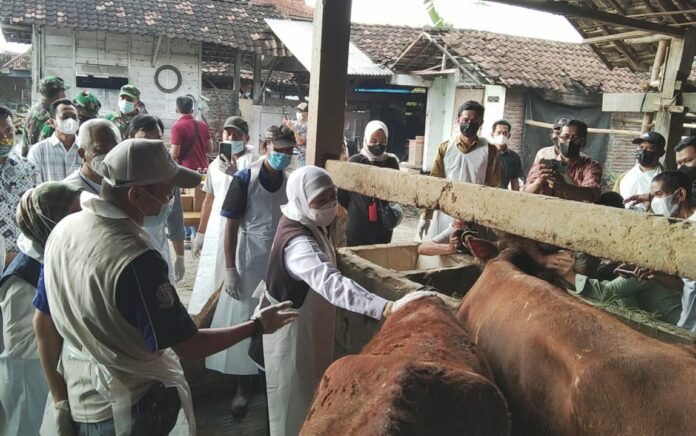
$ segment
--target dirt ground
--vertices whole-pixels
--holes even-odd
[[[262,388],[258,386],[247,416],[241,421],[235,421],[229,411],[229,407],[234,391],[234,382],[232,377],[215,374],[208,374],[215,382],[215,388],[211,388],[209,382],[205,383],[206,388],[202,389],[192,382],[193,399],[198,431],[199,436],[218,436],[234,434],[249,436],[266,436],[266,399]],[[175,286],[184,306],[188,306],[199,262],[191,256],[190,245],[187,241],[185,250],[186,266],[186,273],[184,279]],[[418,220],[419,210],[407,207],[404,211],[404,218],[401,224],[394,230],[392,242],[410,242],[414,240]],[[180,412],[179,420],[171,435],[178,436],[185,436],[189,433],[184,417]]]

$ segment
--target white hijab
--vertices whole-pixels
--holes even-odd
[[[336,186],[328,172],[319,167],[313,166],[304,166],[292,172],[288,178],[286,186],[286,191],[288,203],[280,207],[281,211],[287,218],[298,221],[310,229],[321,249],[330,259],[335,265],[336,259],[334,246],[325,230],[317,226],[310,218],[310,208],[309,203],[328,188]]]
[[[378,120],[372,120],[366,125],[363,140],[363,146],[361,150],[361,154],[368,158],[371,161],[377,161],[381,162],[385,160],[389,155],[386,151],[378,156],[375,155],[370,152],[368,147],[372,134],[381,129],[384,133],[386,138],[388,139],[389,134],[387,126],[382,122]]]

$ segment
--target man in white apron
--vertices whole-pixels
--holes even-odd
[[[295,144],[293,132],[285,127],[272,126],[266,133],[269,144],[269,151],[265,158],[256,162],[250,167],[235,174],[226,195],[220,214],[226,218],[224,247],[226,268],[223,288],[225,292],[221,294],[211,325],[213,328],[233,325],[250,318],[258,301],[252,294],[265,275],[269,253],[281,213],[280,206],[286,202],[285,190],[287,175],[285,171],[291,160]],[[238,376],[238,388],[232,402],[231,411],[238,418],[245,415],[252,392],[252,376],[258,373],[258,369],[248,354],[250,341],[244,341],[236,346],[210,357],[206,361],[207,368]]]
[[[203,190],[206,194],[202,207],[200,220],[197,233],[192,244],[192,254],[199,259],[197,274],[188,308],[188,312],[193,315],[198,314],[209,298],[220,286],[223,282],[225,267],[224,261],[223,240],[225,220],[220,214],[225,197],[233,175],[236,171],[245,169],[260,158],[251,145],[247,145],[249,138],[248,123],[242,117],[232,116],[225,121],[223,129],[223,144],[227,144],[232,156],[227,156],[221,146],[221,153],[209,167]]]
[[[635,150],[636,164],[628,171],[620,176],[613,187],[613,191],[618,192],[625,199],[635,195],[648,194],[650,191],[650,186],[653,178],[662,172],[663,168],[659,160],[665,154],[665,138],[660,134],[656,132],[647,132],[631,141],[639,147]],[[626,205],[627,208],[631,207]]]
[[[132,139],[118,144],[104,159],[101,170],[103,181],[100,197],[86,196],[81,203],[83,210],[60,222],[51,234],[45,250],[44,288],[40,286],[36,296],[47,300],[55,326],[63,341],[60,369],[67,385],[71,416],[81,434],[167,434],[176,422],[180,406],[183,406],[191,434],[196,434],[190,391],[177,356],[188,359],[199,359],[228,347],[258,332],[270,333],[294,318],[279,311],[288,305],[280,305],[252,320],[231,328],[198,330],[188,315],[168,277],[168,266],[142,228],[144,217],[156,215],[171,198],[175,187],[190,188],[200,183],[200,176],[195,172],[177,165],[161,141]]]
[[[459,132],[449,140],[441,143],[431,169],[431,176],[443,178],[454,181],[498,187],[500,183],[500,168],[497,149],[484,138],[478,136],[478,131],[483,123],[484,107],[476,101],[466,101],[459,107],[458,114]],[[417,237],[421,239],[431,239],[440,234],[449,227],[452,221],[452,217],[439,211],[426,210],[421,217],[418,227]]]

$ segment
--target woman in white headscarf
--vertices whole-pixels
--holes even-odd
[[[384,222],[380,213],[380,208],[389,207],[387,202],[360,194],[339,190],[338,195],[338,202],[349,211],[346,232],[347,245],[351,246],[390,243],[392,236],[392,228]],[[384,168],[399,169],[399,162],[397,156],[386,152],[388,141],[388,127],[381,121],[373,120],[367,124],[360,153],[350,157],[349,162],[367,164]]]
[[[282,206],[283,215],[280,219],[269,258],[264,296],[258,306],[265,307],[278,301],[291,300],[299,315],[295,323],[263,337],[263,356],[265,365],[270,427],[270,434],[274,436],[294,436],[298,434],[312,400],[314,391],[333,356],[335,306],[380,320],[388,316],[400,306],[400,300],[393,303],[368,291],[357,283],[342,275],[336,266],[336,253],[327,229],[336,216],[336,186],[328,173],[319,167],[306,166],[292,172],[287,183],[288,204]],[[252,344],[250,354],[261,365],[258,339]],[[410,300],[432,293],[408,294]]]

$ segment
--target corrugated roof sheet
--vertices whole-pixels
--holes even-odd
[[[273,32],[283,43],[288,49],[308,71],[311,70],[311,64],[313,37],[313,22],[286,20],[266,19],[266,21]],[[384,77],[392,74],[388,68],[374,62],[354,44],[350,41],[349,48],[348,71],[348,76],[367,76]]]

